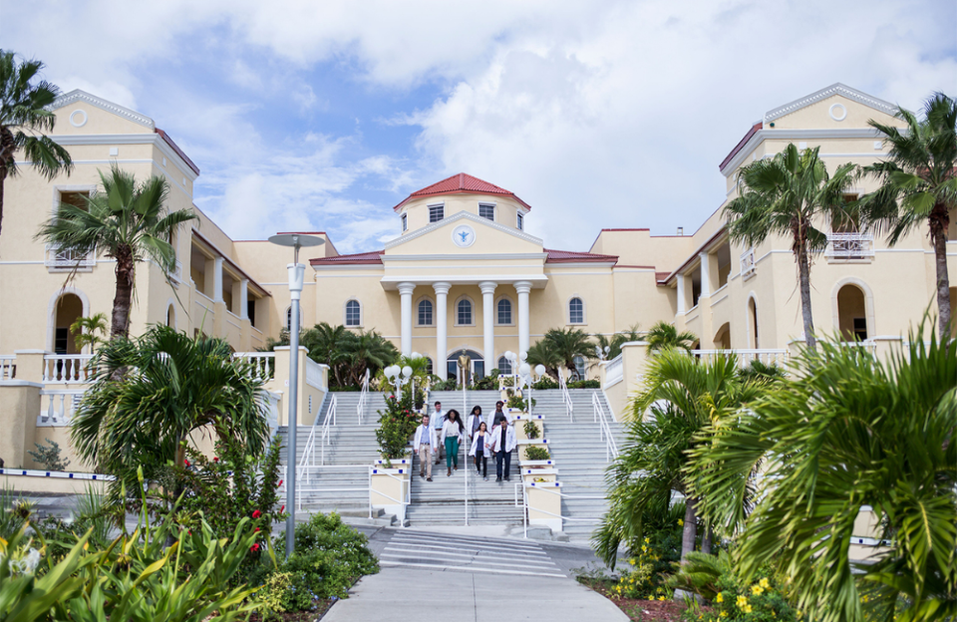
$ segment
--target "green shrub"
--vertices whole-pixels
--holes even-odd
[[[526,447],[526,456],[528,460],[535,461],[550,460],[550,453],[545,447],[537,445],[531,445]]]
[[[411,397],[407,391],[400,398],[390,395],[386,396],[386,412],[379,411],[379,427],[376,431],[376,436],[382,455],[388,460],[400,458],[405,454],[411,437],[420,423],[419,415],[412,409]]]
[[[535,422],[530,419],[525,421],[524,426],[524,430],[525,434],[528,439],[535,439],[539,438],[540,434],[539,429]]]
[[[536,390],[542,390],[555,389],[559,388],[558,382],[550,376],[546,374],[540,377],[538,381],[532,384],[532,388]]]
[[[451,391],[456,390],[458,386],[455,378],[448,378],[447,380],[435,382],[432,386],[431,391]]]
[[[56,442],[50,439],[46,439],[46,446],[42,446],[38,443],[34,443],[37,451],[28,451],[29,455],[45,470],[50,471],[65,471],[69,465],[70,460],[61,458],[61,448]]]
[[[601,388],[600,382],[597,380],[591,379],[593,380],[582,380],[570,382],[567,385],[569,389],[596,389]]]
[[[497,390],[498,386],[500,370],[494,367],[488,374],[480,378],[474,382],[471,388],[474,390]]]
[[[637,599],[666,600],[672,597],[673,590],[666,585],[667,573],[670,568],[669,556],[663,551],[654,546],[650,537],[646,537],[638,552],[627,560],[628,565],[622,570],[619,581],[611,589],[613,595],[624,598]]]

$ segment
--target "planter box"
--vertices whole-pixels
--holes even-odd
[[[526,422],[532,421],[538,429],[538,436],[540,440],[544,436],[543,422],[543,415],[530,415],[526,413],[520,413],[522,414],[516,415],[512,423],[516,430],[516,434],[518,441],[529,440],[524,429]]]
[[[524,460],[520,459],[520,466],[522,469],[531,468],[556,468],[554,459],[550,459],[546,460],[530,461],[532,460]]]
[[[561,488],[561,482],[528,482],[524,484],[526,497],[528,501],[528,513],[529,525],[547,527],[555,533],[563,530],[563,522],[561,516]]]
[[[374,509],[381,509],[388,514],[394,514],[401,521],[405,521],[407,505],[406,501],[410,485],[410,479],[412,467],[410,459],[392,459],[393,468],[385,467],[385,460],[375,460],[376,464],[370,468],[370,506]]]
[[[527,440],[517,440],[520,462],[523,464],[529,460],[527,453],[527,448],[534,446],[545,447],[548,443],[548,439],[541,439]]]
[[[558,472],[558,468],[541,468],[543,467],[530,468],[522,466],[521,471],[523,482],[530,483],[545,483],[557,481]]]

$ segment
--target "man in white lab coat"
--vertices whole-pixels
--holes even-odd
[[[507,418],[501,421],[498,425],[494,427],[491,433],[491,450],[496,459],[496,482],[509,481],[511,453],[517,445],[517,438],[513,427],[509,425]]]
[[[422,424],[417,427],[413,442],[413,449],[419,455],[420,471],[420,477],[425,477],[426,469],[428,474],[427,481],[432,481],[432,454],[436,452],[438,447],[435,429],[430,424],[430,419],[428,415],[425,415],[422,420]]]

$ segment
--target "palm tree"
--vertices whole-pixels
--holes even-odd
[[[391,364],[399,357],[399,353],[393,343],[375,331],[361,331],[352,339],[343,346],[343,353],[348,357],[349,364],[349,382],[355,385],[359,384],[366,369],[370,369],[370,375],[374,375],[381,369]]]
[[[5,178],[17,176],[16,151],[22,150],[25,157],[41,175],[50,180],[62,172],[69,174],[73,167],[69,152],[43,133],[54,130],[56,115],[46,108],[59,96],[59,88],[44,80],[31,84],[44,65],[39,61],[24,61],[18,65],[13,52],[0,50],[0,227],[2,229],[4,185]]]
[[[74,341],[77,348],[81,349],[87,346],[91,346],[91,353],[97,346],[104,341],[97,333],[103,336],[107,335],[108,327],[106,313],[99,312],[89,317],[80,317],[70,326],[69,330],[74,336]]]
[[[957,205],[957,100],[938,92],[925,103],[923,120],[900,107],[896,115],[907,123],[906,131],[871,120],[869,124],[880,131],[891,148],[887,160],[864,167],[863,172],[877,175],[883,184],[878,190],[863,197],[861,203],[864,210],[880,227],[887,229],[889,245],[895,245],[902,236],[926,223],[935,254],[938,315],[940,339],[946,339],[952,327],[950,291],[947,263],[947,233],[952,211]]]
[[[656,441],[661,447],[649,453],[653,461],[657,460],[660,464],[648,473],[660,473],[658,487],[666,485],[685,495],[685,513],[682,543],[682,559],[694,549],[699,515],[698,506],[703,500],[693,493],[691,472],[687,471],[694,449],[711,438],[705,432],[713,422],[725,413],[734,411],[755,398],[765,389],[762,385],[742,381],[739,374],[736,357],[719,355],[706,362],[688,356],[678,348],[666,348],[650,361],[645,377],[644,390],[635,398],[633,414],[635,433],[646,434],[642,426],[660,426],[661,432]],[[654,421],[644,421],[644,413],[650,409],[654,417]],[[709,531],[705,538],[706,548],[710,548]],[[635,511],[640,514],[642,507],[635,507]],[[654,452],[666,452],[659,456]]]
[[[671,348],[675,348],[690,352],[694,344],[698,342],[698,337],[693,333],[685,331],[679,333],[675,326],[663,321],[659,321],[651,328],[645,336],[650,351],[662,350]]]
[[[323,322],[303,332],[300,338],[300,344],[307,348],[309,358],[319,363],[328,365],[337,386],[343,386],[345,382],[345,377],[348,371],[349,358],[345,351],[348,343],[355,339],[355,334],[342,325],[332,326],[325,322]],[[275,345],[288,345],[288,337],[285,343],[278,343]]]
[[[637,341],[641,341],[642,338],[640,333],[638,324],[635,324],[627,330],[615,333],[610,339],[603,334],[598,334],[594,335],[597,346],[603,353],[606,347],[610,348],[604,357],[608,360],[614,359],[621,354],[621,346],[626,343]]]
[[[909,338],[909,345],[882,362],[860,348],[844,348],[838,343],[823,342],[819,352],[805,350],[797,360],[797,373],[735,416],[741,423],[717,434],[701,458],[715,466],[698,478],[696,487],[714,500],[734,498],[740,479],[762,459],[767,466],[759,503],[747,520],[737,556],[742,573],[755,577],[762,564],[774,561],[793,581],[800,607],[821,622],[873,619],[888,619],[898,606],[898,620],[946,620],[957,614],[957,444],[954,440],[957,429],[957,342],[938,341],[932,329],[926,343],[924,325]],[[853,565],[847,555],[856,519],[865,506],[871,507],[889,549],[872,563]]]
[[[120,335],[100,347],[95,358],[93,384],[83,397],[72,423],[71,436],[75,447],[85,461],[118,478],[113,486],[114,494],[123,485],[135,491],[137,467],[141,466],[147,479],[154,480],[162,476],[169,463],[182,464],[185,454],[183,443],[195,431],[209,425],[219,438],[232,437],[245,446],[249,454],[260,454],[270,437],[262,381],[249,363],[234,359],[230,345],[224,340],[204,337],[193,339],[168,327],[155,325],[134,341]],[[132,373],[117,374],[117,370],[136,370]]]
[[[773,235],[790,236],[792,253],[798,266],[800,291],[805,338],[809,347],[814,350],[815,341],[810,292],[810,255],[825,249],[828,234],[816,228],[815,223],[822,217],[833,223],[846,222],[852,217],[844,197],[853,180],[856,165],[849,163],[839,166],[831,177],[819,156],[817,148],[801,151],[790,143],[782,152],[769,159],[757,161],[741,169],[739,177],[743,185],[742,195],[723,208],[728,221],[727,231],[731,240],[756,245]]]
[[[576,358],[586,360],[597,358],[594,349],[595,344],[591,340],[589,335],[580,329],[572,328],[565,329],[548,329],[542,340],[547,343],[547,347],[553,351],[562,362],[561,364],[567,369],[577,371]]]
[[[563,365],[563,360],[552,347],[550,343],[544,340],[541,340],[530,346],[527,352],[527,361],[530,366],[534,367],[541,363],[546,369],[546,373],[557,381],[559,374],[559,368]]]
[[[167,212],[163,205],[168,192],[168,185],[164,177],[154,176],[137,187],[132,174],[124,172],[113,165],[110,176],[99,173],[104,191],[83,199],[86,205],[85,209],[62,202],[57,213],[42,225],[36,237],[45,241],[60,251],[69,251],[78,256],[84,256],[98,249],[116,260],[115,276],[116,282],[112,314],[111,339],[128,335],[130,310],[134,292],[136,263],[148,258],[157,263],[169,280],[176,267],[175,249],[167,240],[182,223],[198,218],[190,209]]]

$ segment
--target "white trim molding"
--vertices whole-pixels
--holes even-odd
[[[67,106],[76,102],[83,102],[147,127],[151,129],[155,129],[154,121],[150,118],[142,114],[109,101],[105,100],[79,89],[76,89],[59,97],[47,107],[50,110],[55,110]]]
[[[493,222],[466,211],[460,211],[453,215],[432,223],[415,231],[407,233],[385,243],[384,247],[386,251],[413,239],[423,236],[444,226],[450,225],[461,220],[466,220],[507,233],[517,238],[534,243],[538,245],[543,245],[543,240],[525,233],[514,228],[505,226],[497,222]],[[383,259],[388,255],[382,255]]]
[[[765,113],[763,122],[769,122],[833,96],[838,95],[850,100],[855,101],[891,116],[895,115],[898,109],[896,105],[869,95],[840,83],[836,83],[816,92],[773,109]]]

